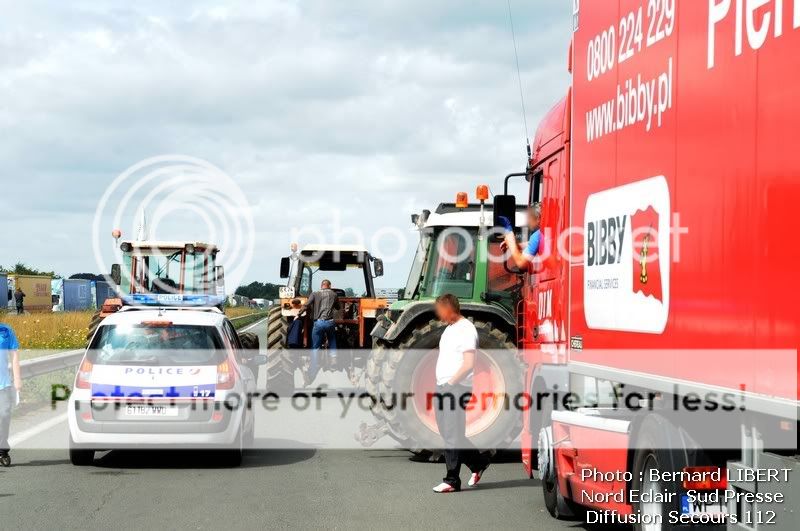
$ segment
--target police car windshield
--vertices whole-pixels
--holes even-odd
[[[225,360],[225,354],[220,336],[215,327],[190,325],[151,326],[145,325],[113,325],[102,326],[92,344],[89,356],[92,363],[100,365],[156,365],[160,366],[201,365],[215,365]]]

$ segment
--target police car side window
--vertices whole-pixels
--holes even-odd
[[[232,344],[238,349],[242,349],[243,347],[237,333],[230,322],[228,320],[225,325],[231,338]]]
[[[241,361],[241,353],[242,347],[240,343],[237,335],[230,322],[226,321],[223,325],[223,330],[225,337],[226,341],[231,347],[233,351],[235,357],[237,361]]]

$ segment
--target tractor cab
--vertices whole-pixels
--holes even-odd
[[[221,307],[225,299],[224,272],[222,266],[216,265],[217,247],[211,244],[196,242],[137,241],[121,241],[121,263],[112,265],[110,279],[116,293],[115,297],[106,299],[91,321],[87,337],[90,340],[103,318],[116,312],[124,305],[148,306]],[[118,237],[118,230],[113,235]]]
[[[370,395],[415,397],[413,407],[396,409],[378,407],[372,410],[379,422],[372,426],[364,426],[357,438],[368,446],[382,434],[387,433],[408,448],[433,449],[441,445],[434,410],[424,399],[436,391],[435,371],[439,343],[446,325],[437,318],[435,311],[436,297],[448,293],[458,297],[462,314],[473,322],[478,335],[478,353],[475,363],[473,382],[474,403],[467,408],[466,433],[478,448],[507,448],[520,431],[522,422],[518,412],[499,397],[516,397],[521,393],[524,373],[518,358],[516,316],[522,296],[523,283],[519,272],[510,266],[503,242],[505,229],[496,229],[494,208],[485,205],[489,195],[487,186],[479,186],[476,191],[477,203],[469,203],[467,193],[458,193],[455,203],[442,203],[434,210],[412,215],[411,220],[421,236],[403,295],[384,312],[371,333],[376,349],[375,358],[380,361],[368,376],[366,387]],[[512,226],[525,227],[526,207],[512,204],[505,215]],[[518,231],[518,241],[528,236]]]
[[[386,300],[376,298],[374,283],[374,279],[383,275],[383,260],[373,257],[364,247],[341,245],[326,245],[307,245],[300,250],[294,247],[291,255],[281,260],[281,277],[288,279],[286,286],[280,289],[281,310],[284,317],[292,319],[296,317],[296,307],[305,303],[312,292],[320,289],[322,280],[329,280],[333,289],[339,296],[340,308],[337,314],[336,322],[342,339],[341,344],[356,348],[369,347],[369,332],[379,309],[386,307]]]
[[[283,258],[281,264],[281,277],[288,279],[286,287],[281,290],[281,299],[306,298],[315,290],[319,289],[321,281],[326,279],[331,281],[332,288],[341,297],[352,299],[375,299],[375,291],[373,279],[383,275],[383,260],[371,256],[365,248],[354,246],[309,245],[287,257]]]
[[[280,304],[273,306],[268,317],[268,348],[273,349],[271,361],[268,366],[268,389],[279,394],[290,394],[294,389],[294,373],[299,368],[306,376],[308,368],[307,354],[302,351],[311,348],[312,319],[309,311],[301,315],[300,310],[313,292],[320,289],[323,280],[328,280],[338,296],[339,305],[334,318],[338,356],[332,356],[326,351],[319,354],[322,371],[327,372],[345,371],[354,384],[358,382],[366,367],[372,344],[370,333],[380,312],[387,307],[387,301],[376,296],[374,278],[384,275],[383,261],[371,255],[365,247],[323,244],[306,246],[301,249],[292,244],[292,255],[281,259],[280,276],[288,281],[280,290]],[[289,342],[289,326],[300,330],[298,343]]]
[[[455,294],[462,302],[500,304],[510,315],[514,313],[515,295],[520,286],[519,276],[503,257],[502,238],[488,230],[492,225],[492,211],[479,204],[460,203],[441,203],[433,213],[427,210],[412,216],[412,222],[420,232],[420,239],[406,286],[398,306],[403,306],[405,301],[431,300],[445,293]],[[525,205],[517,205],[515,209],[515,227],[525,226]],[[526,237],[520,233],[519,238]]]
[[[122,264],[113,266],[112,276],[121,296],[140,294],[205,295],[220,297],[224,296],[224,274],[222,266],[216,266],[217,247],[211,244],[195,242],[123,241],[120,246],[122,253]]]

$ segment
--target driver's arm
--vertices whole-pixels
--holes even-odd
[[[510,232],[505,235],[505,242],[511,254],[511,259],[519,270],[529,271],[532,265],[538,252],[541,237],[538,231],[533,234],[524,250],[519,245],[514,234]]]
[[[315,293],[317,292],[312,292],[306,302],[299,311],[298,316],[304,314],[309,308],[313,308],[313,305],[315,301]]]

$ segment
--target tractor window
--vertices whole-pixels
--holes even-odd
[[[186,261],[186,269],[184,283],[184,291],[187,293],[207,293],[205,284],[207,279],[204,278],[204,272],[206,269],[206,255],[199,253],[195,254],[187,254]],[[209,270],[213,269],[210,265]]]
[[[513,313],[515,309],[514,302],[519,295],[518,291],[520,287],[520,280],[519,276],[509,271],[506,267],[510,261],[503,262],[504,253],[501,247],[501,242],[491,242],[488,247],[489,259],[487,277],[487,291],[495,295],[500,297],[500,303]]]
[[[312,285],[313,274],[309,267],[305,266],[302,271],[302,274],[299,281],[299,287],[297,295],[299,296],[306,297],[310,295],[313,290]]]
[[[149,291],[153,293],[166,293],[178,291],[180,287],[181,273],[181,251],[167,255],[160,255],[146,256],[141,259],[146,266],[143,272],[145,275],[144,283]]]
[[[427,277],[430,289],[427,295],[434,297],[447,293],[451,293],[459,298],[471,298],[473,294],[475,259],[475,233],[462,228],[448,228],[441,232],[437,238]]]
[[[316,267],[306,265],[303,269],[303,273],[300,283],[300,291],[299,295],[306,296],[315,290],[319,290],[321,286],[321,282],[326,279],[331,281],[332,289],[342,291],[346,297],[357,297],[361,298],[367,296],[366,271],[361,265],[354,265],[348,266],[344,271],[325,271],[317,270]],[[313,281],[312,278],[311,271],[313,271]]]
[[[403,292],[403,299],[411,299],[416,295],[420,282],[422,273],[425,265],[431,237],[427,234],[423,233],[420,239],[414,259],[407,282],[406,286]]]
[[[131,284],[133,279],[132,274],[132,263],[133,261],[131,255],[125,254],[122,260],[121,273],[120,286],[120,290],[122,294],[132,293]]]

